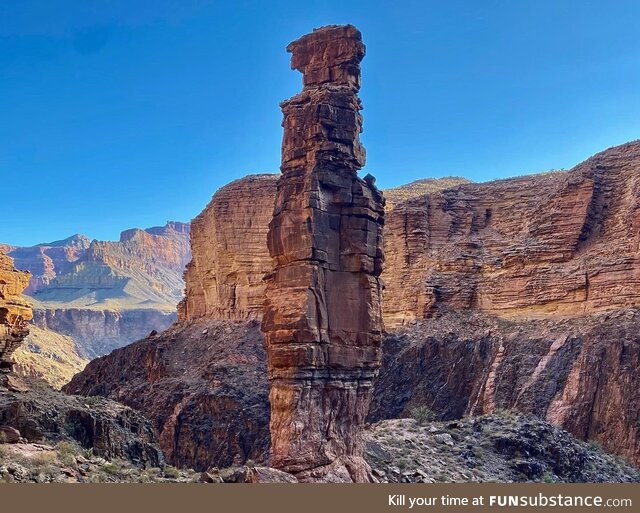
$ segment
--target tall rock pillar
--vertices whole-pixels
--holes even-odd
[[[366,181],[358,178],[357,172],[365,163],[365,152],[358,137],[362,130],[361,103],[357,95],[360,85],[360,63],[366,51],[360,33],[354,26],[325,26],[291,43],[286,49],[292,53],[291,67],[303,73],[303,92],[281,104],[284,116],[281,175],[278,182],[273,218],[269,224],[268,245],[274,269],[265,279],[267,283],[262,326],[267,344],[271,411],[272,465],[294,474],[302,481],[365,482],[370,480],[369,468],[363,458],[362,430],[372,394],[372,381],[381,363],[382,313],[381,309],[382,231],[384,220],[384,199],[369,176]]]

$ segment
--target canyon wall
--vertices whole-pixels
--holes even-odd
[[[183,271],[191,257],[189,243],[189,224],[169,221],[165,226],[122,231],[119,241],[90,241],[86,236],[78,235],[59,241],[28,247],[15,247],[3,245],[14,259],[18,268],[29,270],[33,275],[26,293],[30,295],[34,308],[34,321],[40,328],[54,331],[73,338],[80,353],[89,358],[101,355],[121,346],[143,337],[153,330],[162,331],[176,319],[175,308],[184,291]]]
[[[640,304],[640,213],[637,199],[640,195],[640,142],[633,142],[603,151],[572,169],[484,183],[465,183],[460,179],[444,179],[435,183],[417,183],[383,192],[392,198],[385,226],[384,315],[385,325],[390,328],[444,312],[448,309],[482,311],[503,317],[569,317]],[[203,215],[216,230],[203,230],[200,237],[193,239],[194,251],[204,254],[224,251],[206,242],[211,233],[224,232],[224,248],[239,248],[236,253],[226,250],[220,259],[223,268],[236,269],[244,243],[251,249],[244,270],[220,272],[215,257],[199,259],[197,273],[187,273],[187,297],[199,305],[183,318],[204,316],[232,319],[258,318],[264,286],[260,279],[268,270],[266,240],[268,225],[250,222],[246,219],[265,219],[273,205],[275,194],[274,178],[255,179],[250,177],[233,183],[229,192],[237,192],[236,202],[227,193],[220,199],[229,209],[207,207]],[[252,283],[251,294],[197,293],[201,283],[216,283],[214,290],[235,291],[238,272],[244,283]],[[230,307],[230,298],[245,305],[241,311]],[[246,221],[231,223],[229,217]]]
[[[572,317],[610,309],[640,304],[640,142],[633,142],[601,152],[571,170],[484,183],[463,185],[400,203],[389,213],[385,234],[386,271],[385,320],[390,327],[434,315],[447,309],[481,311],[504,317]]]
[[[178,307],[178,315],[181,321],[203,318],[241,320],[261,319],[265,285],[262,278],[272,269],[271,261],[266,244],[268,225],[272,215],[276,191],[277,174],[249,175],[227,185],[218,190],[209,204],[191,223],[191,237],[192,257],[185,274],[185,297]]]
[[[384,200],[379,190],[356,175],[364,164],[365,154],[358,138],[362,130],[361,105],[357,95],[360,85],[360,63],[365,53],[360,34],[353,26],[331,26],[318,29],[290,44],[286,50],[292,53],[291,67],[302,72],[304,87],[301,93],[281,104],[284,113],[281,176],[278,180],[275,205],[267,239],[273,270],[267,277],[262,327],[267,348],[271,414],[272,464],[304,481],[366,482],[370,480],[370,470],[363,457],[362,431],[371,395],[373,379],[380,364],[380,350],[383,327],[381,310],[382,230],[384,219]]]
[[[6,385],[14,366],[13,354],[29,333],[28,322],[32,317],[31,307],[22,295],[29,282],[30,273],[16,270],[10,257],[0,251],[0,385]]]
[[[177,318],[175,312],[166,312],[154,309],[125,309],[121,311],[106,309],[56,308],[44,309],[36,308],[33,312],[33,322],[38,328],[70,337],[75,341],[76,349],[81,357],[91,359],[109,353],[114,349],[143,338],[153,331],[162,331],[170,326]]]

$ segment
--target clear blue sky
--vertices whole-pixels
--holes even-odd
[[[640,137],[640,1],[476,1],[382,1],[312,0],[248,2],[219,2],[200,0],[0,0],[0,241],[24,245],[63,238],[77,232],[99,239],[114,239],[123,228],[159,225],[169,219],[187,221],[201,211],[217,187],[248,173],[278,171],[281,135],[279,102],[300,90],[300,74],[290,70],[286,44],[314,28],[328,23],[352,23],[362,30],[368,52],[363,64],[364,143],[368,151],[367,171],[374,174],[383,188],[425,177],[460,175],[479,181],[571,166],[602,149]]]

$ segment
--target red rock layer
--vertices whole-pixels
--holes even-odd
[[[294,474],[302,481],[369,481],[369,468],[363,457],[362,430],[372,391],[372,380],[380,364],[380,347],[383,328],[381,310],[382,233],[384,201],[380,192],[373,186],[357,177],[357,172],[364,164],[365,154],[359,140],[362,122],[358,92],[360,81],[360,62],[365,53],[360,34],[353,26],[332,26],[319,29],[290,44],[287,49],[292,55],[292,67],[304,73],[304,89],[300,94],[282,103],[284,134],[282,149],[282,175],[278,181],[275,206],[267,241],[274,269],[267,279],[263,323],[267,349],[270,386],[272,457],[273,466]]]
[[[570,170],[477,184],[465,184],[396,202],[388,211],[385,229],[384,318],[388,328],[450,309],[478,310],[506,317],[567,317],[640,304],[640,214],[637,199],[640,195],[640,141],[605,150]],[[259,318],[263,286],[261,276],[268,270],[266,240],[268,212],[272,206],[276,188],[271,177],[259,181],[251,177],[237,181],[220,191],[222,207],[214,207],[217,197],[200,217],[216,229],[200,230],[200,236],[193,238],[194,251],[201,255],[196,271],[187,273],[187,295],[193,317],[206,316],[215,319]],[[208,237],[220,233],[225,236],[210,244]],[[241,309],[229,307],[235,303],[244,305]],[[202,287],[208,282],[216,286]]]
[[[467,309],[514,317],[567,317],[640,304],[640,178],[640,141],[605,150],[571,170],[478,184],[463,185],[398,204],[389,214],[385,234],[386,271],[385,320],[388,326],[394,326],[448,309]]]
[[[5,383],[6,377],[13,369],[14,364],[12,356],[29,332],[27,323],[32,317],[31,307],[21,294],[28,285],[30,276],[28,272],[15,270],[12,259],[0,252],[0,385]]]
[[[233,182],[219,190],[202,213],[192,221],[191,228],[192,259],[185,274],[186,289],[185,298],[179,305],[178,312],[181,321],[200,318],[244,320],[261,318],[265,284],[263,276],[271,270],[272,266],[266,243],[268,224],[272,216],[278,175],[263,174],[249,176]]]

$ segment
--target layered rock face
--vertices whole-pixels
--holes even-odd
[[[640,141],[605,150],[567,172],[556,172],[479,184],[463,185],[399,203],[388,215],[385,237],[386,268],[385,321],[391,327],[430,316],[449,309],[482,311],[504,317],[571,317],[604,310],[640,304],[640,202]]]
[[[219,190],[205,209],[191,224],[191,237],[192,259],[185,274],[186,287],[184,300],[179,304],[178,313],[181,322],[200,318],[242,320],[261,319],[265,285],[262,278],[273,268],[266,244],[268,225],[272,216],[278,175],[259,175],[251,175],[231,183]]]
[[[353,26],[332,26],[319,29],[290,44],[287,49],[292,55],[292,68],[303,72],[304,89],[300,94],[280,104],[284,114],[281,176],[278,182],[273,218],[269,226],[267,242],[274,269],[267,277],[262,329],[265,335],[270,385],[272,464],[306,481],[369,481],[369,468],[364,460],[361,433],[370,400],[373,379],[380,363],[380,347],[383,327],[381,307],[382,235],[384,200],[377,188],[357,177],[357,172],[364,164],[365,154],[358,138],[362,128],[361,105],[357,95],[360,85],[360,63],[365,53],[360,34]]]
[[[15,270],[12,259],[0,252],[0,385],[6,384],[7,375],[12,372],[14,364],[12,356],[29,332],[27,323],[32,319],[31,307],[21,294],[28,285],[30,276],[28,272]]]
[[[17,265],[34,272],[38,281],[47,283],[31,293],[39,308],[82,308],[115,310],[153,308],[171,312],[182,296],[183,288],[182,272],[190,258],[189,237],[189,226],[183,223],[170,222],[163,227],[156,227],[145,230],[131,229],[122,232],[118,242],[93,240],[88,246],[79,242],[88,240],[78,235],[64,241],[36,246],[32,248],[16,248],[9,254],[18,256]],[[43,265],[49,268],[47,276],[41,275]]]
[[[143,337],[153,330],[162,331],[176,319],[175,308],[183,293],[183,270],[190,258],[189,237],[189,224],[169,221],[165,226],[143,230],[135,229],[123,231],[118,242],[93,240],[77,235],[60,241],[28,247],[6,247],[18,267],[31,271],[33,277],[26,293],[32,297],[34,305],[34,321],[39,326],[74,338],[83,356],[94,357]]]
[[[32,275],[29,285],[24,293],[31,296],[39,290],[47,287],[57,276],[71,271],[75,262],[83,257],[91,242],[86,236],[78,234],[66,239],[45,244],[41,244],[31,247],[13,247],[7,246],[7,252],[13,259],[15,264],[21,269],[28,269]]]
[[[502,409],[531,413],[565,429],[579,438],[596,440],[608,451],[619,454],[638,465],[640,461],[640,397],[637,392],[640,385],[640,309],[620,309],[572,319],[505,320],[479,313],[451,313],[435,318],[421,321],[388,334],[383,347],[384,362],[376,383],[369,421],[408,416],[414,407],[427,407],[444,419],[454,419],[469,415],[489,414]]]
[[[243,464],[248,460],[267,463],[269,446],[269,411],[266,356],[258,321],[235,322],[198,319],[187,323],[176,324],[161,334],[136,342],[90,362],[82,373],[78,374],[62,389],[67,393],[94,396],[100,395],[125,404],[142,412],[152,423],[159,437],[159,443],[168,460],[174,465],[203,471],[213,466],[222,467]]]
[[[104,355],[117,348],[144,337],[154,330],[159,332],[169,327],[176,319],[176,314],[153,309],[127,309],[120,311],[110,310],[73,308],[34,309],[34,323],[41,329],[57,333],[71,338],[75,341],[77,352],[84,358],[92,359]]]
[[[273,269],[266,242],[269,226],[273,213],[278,175],[273,174],[247,175],[227,185],[216,192],[208,206],[191,222],[191,241],[192,259],[185,274],[185,297],[178,307],[179,321],[188,321],[201,318],[238,321],[262,318],[265,286],[263,277]],[[403,186],[383,191],[387,202],[385,207],[388,212],[397,203],[469,182],[465,178],[447,177],[447,178],[419,180]]]
[[[462,179],[453,178],[436,182],[419,182],[385,192],[391,199],[385,227],[384,318],[388,329],[449,310],[482,311],[504,317],[569,317],[640,304],[640,287],[638,283],[640,231],[637,197],[640,193],[640,142],[634,142],[605,150],[570,170],[477,184],[463,183]],[[258,283],[265,270],[266,244],[259,253],[258,242],[266,237],[267,225],[252,224],[250,229],[226,219],[222,210],[209,210],[229,247],[239,247],[246,238],[251,248],[251,261],[261,263],[247,267],[244,282]],[[244,191],[259,185],[263,189],[247,212],[262,220],[272,205],[274,189],[271,179],[259,183],[248,179],[234,183],[235,190]],[[222,274],[205,259],[200,259],[197,276],[187,275],[187,298],[203,275],[212,282],[223,282],[226,291],[237,287],[233,273]],[[243,319],[244,312],[237,316],[215,293],[197,296],[203,312],[211,312],[211,318]],[[256,285],[245,298],[236,294],[235,301],[247,303],[254,316],[259,317],[260,285]],[[241,256],[227,254],[225,260],[237,263]],[[247,215],[239,209],[232,211],[239,217]],[[205,238],[198,245],[206,247]]]

